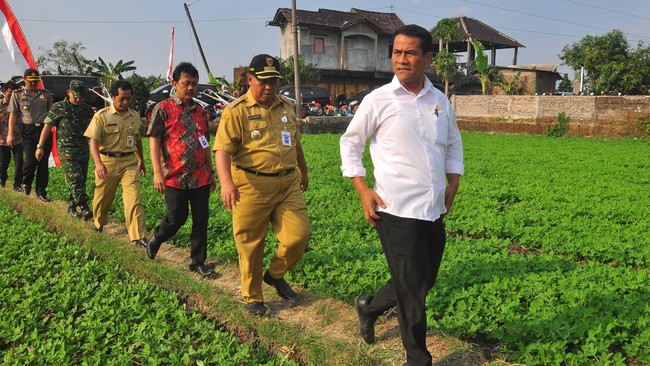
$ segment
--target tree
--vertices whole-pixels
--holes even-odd
[[[573,90],[573,85],[571,81],[568,77],[568,74],[565,73],[559,85],[557,90],[563,92],[572,92]]]
[[[476,70],[479,74],[478,77],[481,84],[482,90],[482,94],[485,95],[486,93],[486,87],[490,81],[490,77],[493,71],[488,62],[487,56],[484,52],[484,47],[481,42],[477,41],[472,41],[473,45],[476,52],[475,60],[474,61]]]
[[[89,65],[90,61],[83,56],[82,52],[86,49],[81,42],[70,42],[63,40],[59,40],[54,42],[51,49],[38,48],[44,53],[37,57],[36,62],[42,74],[77,75],[90,75]]]
[[[640,41],[636,49],[631,49],[624,35],[620,30],[615,29],[601,36],[586,36],[578,42],[563,47],[562,53],[558,55],[565,65],[571,66],[575,71],[584,68],[585,72],[584,84],[586,84],[589,91],[598,94],[612,94],[616,93],[635,94],[647,94],[650,86],[650,50],[644,46]]]
[[[117,79],[123,79],[122,73],[135,70],[134,61],[133,60],[125,62],[121,59],[114,65],[111,63],[106,64],[100,56],[96,61],[91,61],[92,75],[99,77],[101,83],[105,88],[110,90],[113,81]]]
[[[133,96],[130,103],[130,107],[140,113],[140,116],[144,116],[147,108],[147,102],[150,96],[150,91],[148,83],[148,80],[135,73],[127,78],[133,87]]]
[[[320,79],[320,73],[313,63],[305,64],[303,56],[299,55],[299,71],[301,84],[306,85],[312,84],[318,82]],[[294,84],[294,64],[293,57],[288,57],[285,59],[280,59],[281,67],[282,85],[290,85]]]
[[[460,23],[457,21],[450,18],[443,18],[435,26],[432,33],[433,37],[439,39],[439,51],[435,56],[433,62],[434,67],[439,75],[443,77],[445,85],[445,95],[448,95],[449,85],[449,76],[455,72],[456,68],[456,62],[455,55],[449,52],[449,42],[460,38],[460,30],[459,32]],[[445,47],[443,51],[443,41]]]

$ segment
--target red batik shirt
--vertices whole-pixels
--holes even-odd
[[[202,135],[207,139],[207,127],[209,115],[204,109],[195,104],[190,109],[185,109],[181,100],[174,96],[159,103],[152,112],[152,119],[147,132],[148,136],[160,138],[161,144],[162,156],[166,170],[166,186],[181,189],[193,189],[208,185],[211,167],[206,166],[206,157],[204,149],[199,140]]]

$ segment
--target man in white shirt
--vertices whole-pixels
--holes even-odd
[[[450,209],[459,186],[459,179],[464,170],[462,144],[453,109],[445,95],[435,88],[425,75],[425,70],[433,58],[433,39],[426,29],[415,25],[407,25],[398,30],[394,36],[392,62],[395,75],[392,81],[366,96],[340,141],[343,177],[350,177],[360,198],[366,220],[376,228],[387,260],[391,278],[385,286],[369,297],[362,295],[356,297],[355,304],[359,317],[361,337],[368,343],[374,343],[374,324],[378,316],[393,307],[397,307],[401,338],[407,354],[407,366],[432,365],[432,358],[426,347],[426,322],[425,299],[427,293],[434,285],[445,246],[445,233],[443,217]],[[362,164],[362,155],[369,138],[376,185],[372,190],[365,182],[366,171]]]

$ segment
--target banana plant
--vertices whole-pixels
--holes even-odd
[[[481,42],[477,41],[471,41],[474,47],[476,52],[475,63],[475,67],[479,74],[479,80],[481,83],[482,90],[482,94],[485,95],[486,93],[486,87],[490,80],[490,69],[487,56],[484,51],[484,47]]]

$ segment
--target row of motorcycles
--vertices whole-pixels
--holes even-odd
[[[352,107],[345,105],[338,107],[329,104],[324,107],[322,107],[320,103],[313,101],[311,102],[302,104],[303,108],[303,118],[307,116],[352,116],[357,111],[358,105]]]

